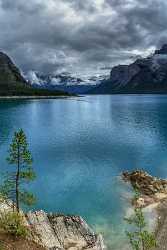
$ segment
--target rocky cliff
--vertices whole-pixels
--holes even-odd
[[[133,63],[129,65],[121,65],[113,67],[111,71],[110,77],[108,80],[104,80],[100,85],[91,90],[90,89],[90,94],[101,94],[124,93],[167,93],[167,45],[163,45],[160,50],[156,50],[154,54],[146,58],[138,59]]]
[[[3,95],[9,93],[9,94],[13,92],[17,89],[25,88],[27,84],[25,80],[21,74],[19,70],[12,61],[5,53],[1,52],[0,53],[0,95]]]
[[[5,53],[1,52],[0,53],[0,85],[7,84],[18,84],[18,83],[22,84],[26,84],[26,80],[24,78],[21,74],[19,70],[12,61]]]

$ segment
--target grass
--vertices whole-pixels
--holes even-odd
[[[28,228],[25,224],[25,222],[22,214],[17,214],[19,213],[10,211],[6,212],[0,212],[0,250],[46,250],[41,246],[37,244],[33,241],[29,239],[30,232]]]
[[[23,217],[22,215],[15,212],[1,212],[0,215],[0,232],[3,233],[10,234],[12,236],[17,237],[21,237],[25,238],[28,234],[28,230],[24,223]]]
[[[22,238],[14,238],[13,236],[6,234],[1,234],[0,232],[0,250],[46,250],[46,249],[32,241]]]

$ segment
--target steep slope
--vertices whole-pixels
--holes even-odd
[[[89,91],[90,94],[97,94],[132,93],[167,93],[167,45],[163,45],[161,49],[156,51],[152,56],[145,58],[136,60],[135,62],[129,65],[121,65],[113,67],[111,71],[110,77],[108,80],[104,80],[100,85]]]
[[[12,61],[5,53],[1,52],[0,53],[0,96],[13,96],[18,95],[16,96],[27,95],[33,95],[31,96],[37,95],[42,96],[49,95],[55,96],[65,94],[65,93],[61,91],[57,91],[41,90],[34,88],[28,84],[28,83],[21,74],[19,70]]]

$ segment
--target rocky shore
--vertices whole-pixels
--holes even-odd
[[[30,230],[30,234],[27,239],[42,247],[38,249],[53,250],[106,250],[102,235],[94,233],[88,225],[80,216],[76,216],[59,214],[47,213],[43,211],[30,211],[23,215],[25,224]],[[143,207],[149,217],[151,217],[151,221],[157,223],[150,223],[155,227],[151,229],[154,229],[157,241],[157,248],[153,250],[167,250],[167,180],[160,179],[152,176],[145,172],[140,170],[131,172],[124,172],[122,175],[123,180],[128,183],[130,183],[133,187],[137,187],[141,194],[138,200],[133,201],[133,205]],[[0,202],[0,212],[5,211],[11,210],[11,206],[10,202]]]
[[[139,170],[129,173],[125,171],[122,175],[122,177],[125,182],[129,182],[132,186],[132,187],[137,188],[140,193],[141,194],[139,199],[136,202],[136,206],[140,206],[145,207],[151,204],[158,203],[162,201],[167,198],[167,180],[161,179],[154,177],[143,171]]]
[[[154,177],[143,171],[139,170],[136,170],[138,171],[128,172],[124,172],[122,175],[123,180],[126,182],[130,183],[133,187],[138,189],[140,193],[141,194],[139,199],[135,201],[132,201],[133,205],[142,207],[147,209],[149,207],[153,210],[154,210],[156,218],[152,218],[152,220],[156,220],[155,228],[154,229],[157,241],[157,246],[155,250],[167,250],[167,180],[161,179]]]
[[[102,236],[94,233],[83,219],[79,216],[69,216],[54,214],[48,214],[43,211],[39,211],[37,212],[30,212],[26,214],[26,217],[28,224],[31,228],[32,236],[35,242],[43,246],[49,250],[84,250],[101,250],[105,249]]]
[[[30,211],[26,214],[22,212],[25,223],[25,225],[29,228],[30,234],[27,240],[34,242],[43,247],[47,250],[104,250],[105,248],[102,235],[94,233],[85,221],[79,216],[66,215],[56,214],[49,214],[43,211],[38,211],[34,212]],[[9,200],[9,202],[0,202],[0,212],[7,211],[11,211],[12,207]]]

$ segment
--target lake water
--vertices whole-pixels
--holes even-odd
[[[152,174],[161,177],[167,177],[167,96],[163,95],[117,95],[113,96],[86,96],[81,98],[48,100],[34,100],[0,101],[0,156],[1,173],[8,168],[5,160],[7,153],[7,149],[15,130],[22,127],[26,132],[34,160],[34,167],[37,173],[38,178],[30,187],[36,194],[38,201],[34,209],[44,209],[48,211],[57,212],[68,214],[78,214],[87,220],[88,223],[98,231],[103,233],[108,246],[113,250],[118,250],[123,249],[125,237],[125,225],[123,219],[127,212],[129,205],[129,187],[123,183],[119,177],[122,171],[140,168],[148,171]]]

